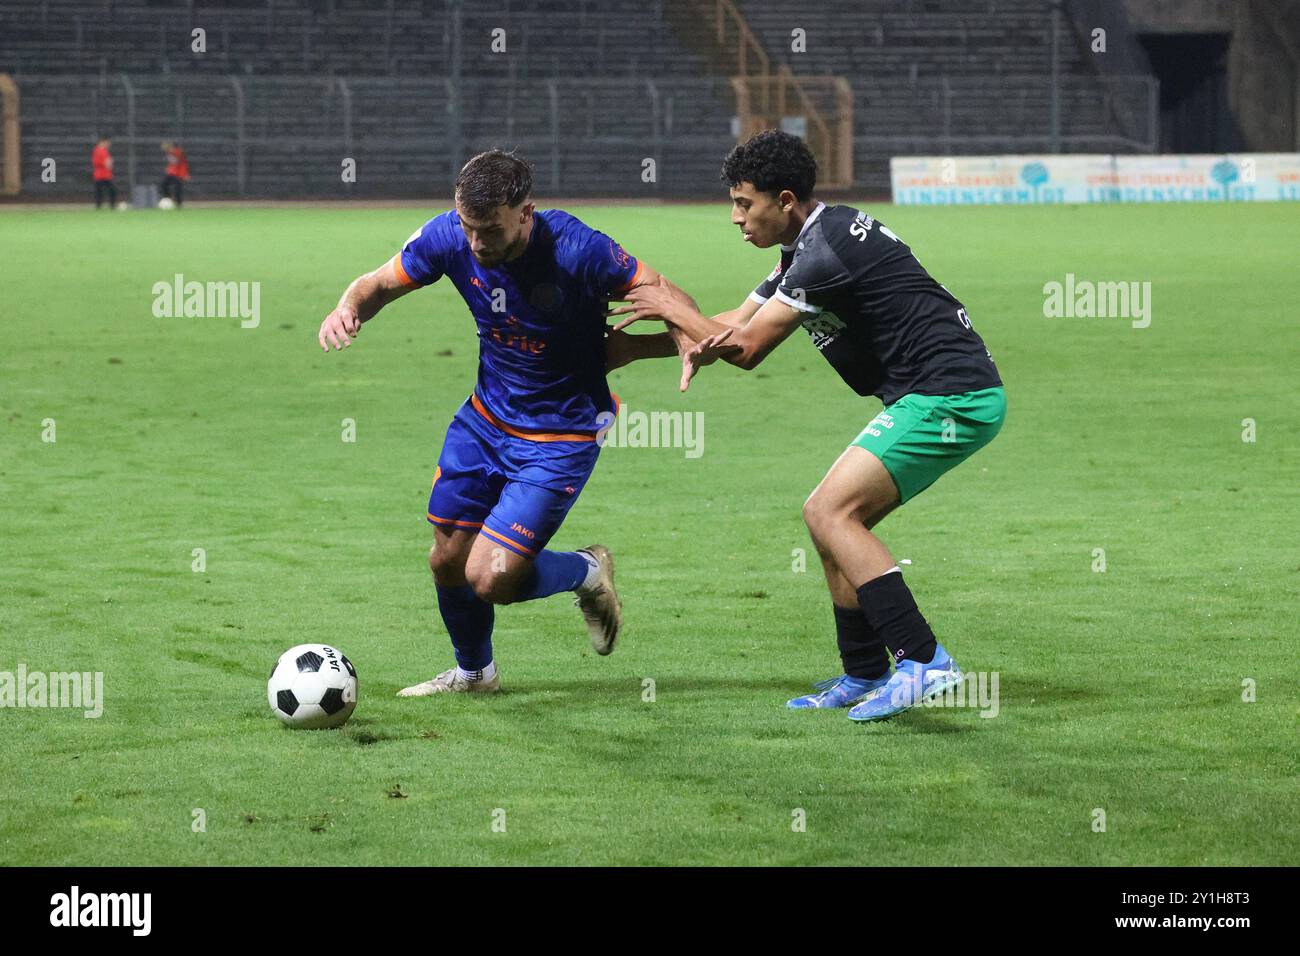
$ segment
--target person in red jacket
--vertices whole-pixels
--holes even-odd
[[[162,196],[171,198],[179,209],[182,203],[183,184],[189,180],[190,176],[188,161],[184,151],[175,143],[171,141],[163,141],[161,147],[167,158],[167,163],[164,177],[161,184]]]
[[[113,179],[113,161],[110,150],[112,142],[107,138],[100,138],[92,150],[92,172],[95,189],[95,206],[98,210],[106,198],[108,202],[108,208],[112,209],[116,205],[117,195]]]

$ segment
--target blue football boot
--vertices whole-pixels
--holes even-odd
[[[818,692],[788,700],[787,707],[793,709],[834,708],[850,707],[886,685],[889,679],[889,673],[877,679],[858,678],[844,675],[821,681],[813,685]]]
[[[956,664],[941,644],[937,644],[932,661],[925,664],[906,659],[897,663],[893,675],[879,692],[853,707],[847,715],[852,720],[862,722],[887,719],[959,686],[964,678]]]

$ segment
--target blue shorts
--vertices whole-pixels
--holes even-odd
[[[447,531],[463,530],[480,532],[513,551],[530,558],[544,548],[558,529],[593,471],[600,448],[595,440],[539,440],[511,435],[489,421],[470,399],[458,411],[448,429],[433,480],[426,520]]]

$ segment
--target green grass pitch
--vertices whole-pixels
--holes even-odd
[[[880,526],[930,621],[966,672],[998,672],[999,713],[925,708],[883,725],[853,726],[841,712],[789,713],[785,699],[838,670],[828,596],[799,515],[802,500],[879,405],[854,396],[798,333],[754,373],[715,366],[680,396],[675,361],[646,362],[614,373],[613,386],[631,409],[704,412],[704,454],[692,460],[679,448],[609,448],[554,545],[609,544],[618,558],[627,630],[614,656],[596,658],[566,596],[498,610],[495,642],[506,694],[399,701],[394,692],[450,663],[429,577],[425,501],[444,427],[475,381],[476,343],[468,312],[447,282],[397,302],[345,354],[321,354],[315,329],[351,277],[387,259],[432,210],[186,210],[182,213],[0,212],[0,523],[0,671],[103,671],[106,709],[98,720],[72,710],[0,709],[0,859],[9,864],[1286,864],[1294,861],[1297,829],[1297,476],[1300,472],[1300,271],[1294,266],[1300,206],[1262,204],[968,209],[873,208],[968,307],[1007,381],[1010,413],[1000,438]],[[738,304],[776,259],[742,244],[723,203],[574,209],[718,311]],[[337,644],[357,663],[362,693],[354,718],[342,731],[290,732],[268,712],[264,681],[280,651],[305,640]],[[189,279],[261,282],[260,326],[243,330],[236,319],[154,317],[152,286],[179,273]],[[1045,282],[1079,280],[1151,282],[1152,322],[1043,317]],[[206,549],[206,571],[192,571],[193,549]]]

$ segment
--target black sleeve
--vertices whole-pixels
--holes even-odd
[[[818,235],[807,240],[805,248],[797,253],[791,265],[785,272],[774,294],[783,302],[805,312],[820,312],[834,294],[853,282],[850,272],[819,230]]]
[[[761,303],[772,297],[779,283],[781,275],[781,265],[779,261],[777,265],[751,293],[750,298]]]

